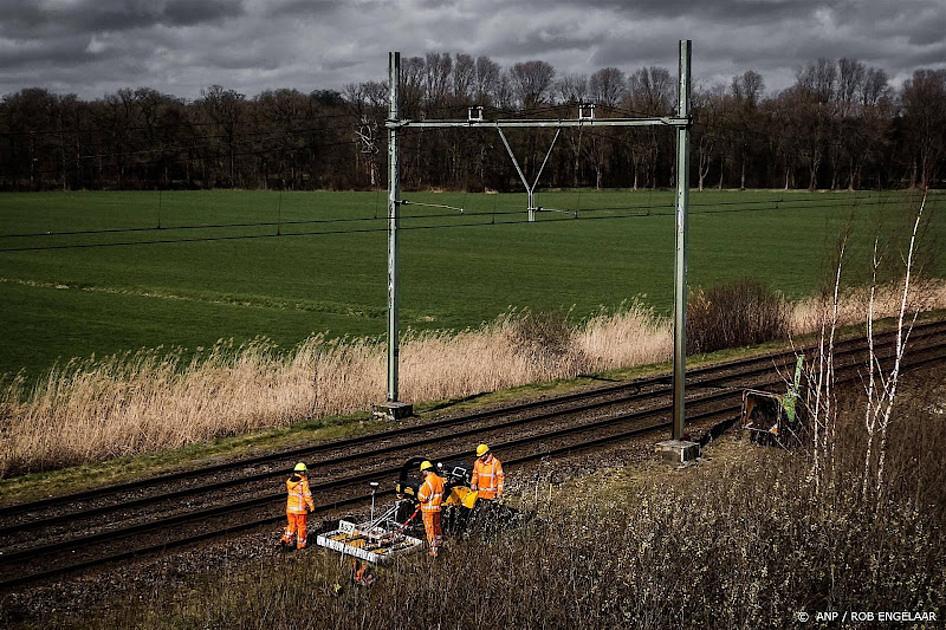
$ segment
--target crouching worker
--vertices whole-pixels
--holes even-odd
[[[504,474],[500,460],[492,454],[487,444],[483,443],[476,448],[476,459],[473,466],[473,472],[471,478],[471,489],[478,492],[478,499],[492,501],[500,500],[503,494]]]
[[[431,461],[423,461],[419,467],[424,479],[417,493],[417,499],[420,504],[430,556],[436,557],[441,543],[442,532],[441,527],[441,505],[443,500],[444,486],[444,479],[436,474]]]
[[[291,547],[295,537],[296,548],[300,550],[305,548],[307,543],[307,513],[314,511],[314,504],[307,477],[307,466],[302,462],[296,464],[293,474],[286,482],[288,495],[287,500],[287,526],[280,542],[283,545]]]

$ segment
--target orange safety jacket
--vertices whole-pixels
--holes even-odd
[[[420,487],[417,494],[417,498],[421,505],[422,512],[429,513],[440,512],[443,499],[444,487],[444,479],[434,473],[430,473]]]
[[[477,458],[474,463],[471,481],[471,490],[478,490],[480,498],[487,499],[493,499],[502,494],[504,483],[504,474],[500,460],[491,454],[484,461],[483,458]]]
[[[288,494],[287,501],[287,513],[292,514],[305,514],[309,511],[314,510],[314,503],[308,482],[306,478],[295,474],[287,480],[286,485]]]

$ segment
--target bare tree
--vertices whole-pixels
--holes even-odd
[[[797,92],[793,89],[783,91],[764,105],[768,117],[773,123],[773,130],[770,140],[776,162],[780,170],[781,183],[784,190],[788,190],[794,186],[794,178],[798,160],[798,137],[795,127],[797,117],[794,102],[797,98]]]
[[[614,108],[626,96],[627,82],[624,73],[615,67],[607,67],[596,71],[589,80],[589,95],[596,104],[603,105],[607,108]],[[604,175],[607,170],[609,159],[614,151],[619,132],[611,128],[605,128],[598,132],[591,134],[588,144],[595,174],[595,189],[602,189],[604,182]]]
[[[517,100],[521,107],[528,110],[533,109],[546,103],[552,86],[555,74],[554,68],[546,62],[538,60],[515,63],[510,70],[510,76]]]
[[[580,74],[570,74],[564,76],[555,83],[555,91],[560,103],[565,104],[572,105],[585,102],[589,94],[588,87],[588,79],[586,75]]]
[[[764,91],[764,82],[760,74],[752,70],[749,70],[733,78],[731,85],[731,89],[733,100],[731,127],[728,132],[735,155],[735,160],[740,164],[740,189],[746,189],[747,163],[753,154],[761,128],[758,105]]]
[[[511,77],[511,73],[507,71],[502,71],[498,78],[494,94],[494,104],[499,108],[505,110],[511,110],[516,106],[517,102],[516,88]]]
[[[427,53],[424,66],[425,72],[424,80],[425,90],[425,105],[428,113],[433,113],[442,108],[446,102],[450,89],[453,62],[450,53]]]
[[[235,152],[237,129],[241,119],[245,95],[218,85],[213,85],[201,92],[201,105],[208,117],[222,130],[227,148],[228,168],[228,179],[230,187],[236,185]]]
[[[903,94],[903,116],[910,140],[909,146],[913,146],[911,185],[926,190],[935,176],[936,169],[946,150],[946,81],[946,70],[934,70],[922,69],[914,72],[911,78],[904,83]]]
[[[474,83],[474,96],[476,104],[487,105],[496,101],[497,94],[499,87],[501,72],[501,66],[486,56],[481,56],[476,59],[476,63]]]
[[[453,66],[453,85],[452,89],[453,95],[457,102],[466,105],[470,104],[470,99],[473,93],[474,84],[476,77],[476,63],[472,56],[460,53],[455,56],[455,60]]]
[[[889,430],[903,363],[909,339],[919,313],[920,308],[914,308],[912,316],[908,318],[909,300],[915,265],[915,260],[918,232],[924,214],[927,198],[925,192],[914,218],[910,240],[906,251],[902,256],[904,263],[903,285],[900,294],[893,362],[887,373],[883,370],[875,350],[873,327],[877,282],[877,273],[882,260],[878,253],[879,239],[875,239],[872,260],[872,280],[870,288],[867,318],[867,333],[869,348],[869,365],[865,388],[868,402],[865,407],[865,427],[867,438],[862,496],[867,497],[871,467],[875,469],[873,489],[879,498],[884,487],[883,480]],[[876,457],[872,451],[876,435],[879,443]]]
[[[382,126],[386,93],[386,85],[375,82],[368,82],[359,84],[350,84],[345,88],[346,101],[353,115],[353,136],[358,141],[360,151],[355,154],[363,157],[368,167],[369,175],[369,185],[373,188],[379,184],[379,158],[381,143],[383,137]],[[356,168],[360,166],[356,160]]]
[[[626,78],[622,71],[613,67],[605,67],[592,74],[588,83],[589,93],[594,102],[611,108],[616,107],[624,97],[627,89]]]
[[[629,76],[626,102],[627,108],[633,113],[641,115],[670,115],[673,110],[673,94],[674,82],[668,69],[660,67],[644,67]],[[631,135],[631,148],[633,156],[634,187],[637,188],[639,165],[644,166],[647,181],[652,188],[657,187],[657,168],[661,155],[660,147],[662,138],[666,143],[666,135],[653,128]]]
[[[725,139],[723,132],[725,116],[729,98],[723,85],[717,85],[708,90],[697,89],[694,93],[692,107],[694,120],[697,124],[694,130],[697,160],[698,189],[702,192],[712,163]],[[723,168],[721,157],[719,168]]]
[[[0,189],[141,188],[169,185],[350,188],[378,184],[383,180],[378,160],[383,152],[384,83],[366,82],[355,87],[373,92],[369,100],[356,91],[315,90],[307,95],[290,88],[267,90],[250,99],[220,86],[212,86],[192,103],[145,88],[125,88],[91,101],[31,88],[0,98]],[[694,95],[694,167],[704,188],[718,166],[717,185],[804,187],[860,188],[867,182],[881,186],[903,184],[934,187],[942,178],[946,153],[945,70],[918,70],[901,90],[892,89],[883,70],[846,58],[838,60],[821,59],[800,68],[794,86],[767,97],[760,74],[750,71],[738,74],[722,93],[698,90]],[[401,59],[401,112],[407,118],[459,113],[474,104],[506,110],[522,107],[565,112],[565,105],[591,99],[602,105],[597,116],[609,116],[608,107],[639,115],[669,115],[674,109],[675,73],[659,67],[640,67],[626,77],[620,68],[601,68],[590,77],[571,75],[556,81],[555,69],[543,61],[522,62],[507,70],[489,58],[442,52]],[[594,166],[598,186],[608,177],[617,185],[656,187],[675,178],[671,135],[655,129],[583,130],[563,134],[568,151],[553,155],[546,170],[551,181],[580,185],[584,159]],[[403,137],[402,176],[406,185],[461,187],[477,172],[482,186],[500,187],[514,175],[509,165],[485,159],[496,147],[496,136],[431,132]],[[534,141],[514,132],[509,139],[528,164],[536,159]]]
[[[425,88],[424,83],[426,75],[426,64],[424,58],[415,56],[402,60],[401,69],[400,95],[402,112],[405,117],[419,117],[424,102]]]
[[[580,103],[584,103],[588,97],[588,78],[584,75],[573,74],[565,76],[556,83],[556,89],[560,103],[573,107]],[[581,161],[583,150],[583,130],[579,129],[577,133],[568,133],[565,138],[570,150],[573,162],[572,185],[576,187],[580,186]]]
[[[826,467],[832,460],[834,443],[833,439],[837,416],[835,377],[834,348],[840,312],[842,280],[850,228],[840,234],[836,251],[837,258],[834,267],[834,275],[829,295],[824,296],[820,321],[820,330],[816,355],[816,361],[807,374],[808,388],[805,405],[809,408],[812,443],[812,462],[808,478],[814,481],[816,492],[820,492]]]
[[[661,67],[652,66],[639,69],[628,78],[628,92],[633,104],[635,113],[650,115],[667,115],[672,113],[673,107],[675,82],[668,69]]]

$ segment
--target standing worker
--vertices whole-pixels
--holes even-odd
[[[307,542],[307,513],[314,511],[314,504],[307,477],[307,466],[301,462],[296,464],[292,476],[285,482],[288,494],[286,511],[288,523],[280,542],[283,545],[291,547],[295,537],[297,550],[305,549]]]
[[[441,504],[443,500],[444,486],[444,479],[436,474],[432,462],[424,460],[419,467],[424,479],[416,495],[421,507],[422,516],[429,548],[429,556],[437,557],[442,535],[441,524]]]
[[[493,501],[502,498],[504,483],[504,473],[500,460],[492,454],[487,444],[481,442],[476,449],[477,458],[474,463],[471,481],[471,489],[478,492],[478,498],[489,501]]]

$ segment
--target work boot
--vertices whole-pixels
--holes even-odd
[[[361,562],[360,564],[356,564],[353,579],[354,583],[359,586],[368,587],[372,585],[376,579],[374,575],[369,570],[369,565],[365,562]]]

